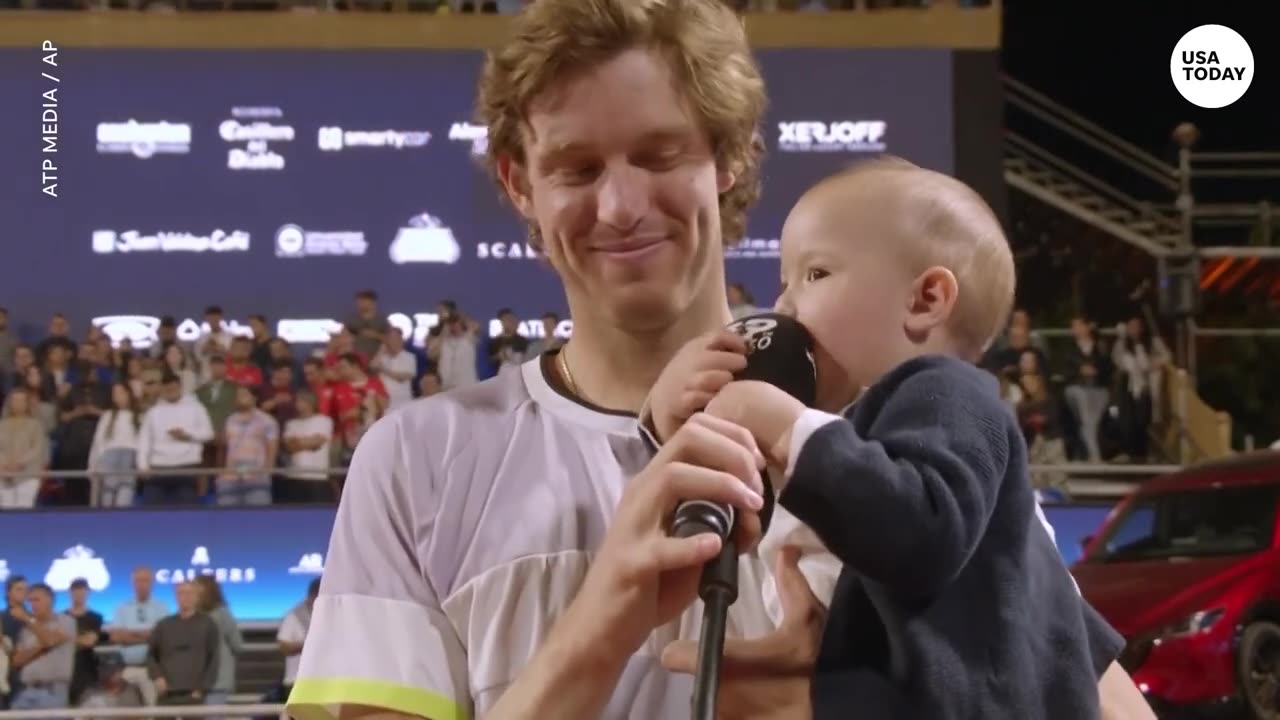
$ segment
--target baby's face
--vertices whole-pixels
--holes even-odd
[[[894,249],[900,230],[892,218],[892,205],[886,206],[865,183],[815,190],[802,198],[785,222],[781,242],[783,292],[778,301],[777,311],[794,316],[813,333],[818,374],[818,408],[835,412],[854,400],[862,387],[872,384],[893,367],[911,357],[911,347],[905,336],[904,323],[911,305],[914,278],[901,252]]]

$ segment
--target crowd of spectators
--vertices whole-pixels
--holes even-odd
[[[67,319],[59,314],[50,319],[47,336],[34,344],[21,343],[10,330],[7,310],[0,312],[0,508],[24,508],[36,505],[113,506],[213,503],[224,505],[333,502],[339,490],[342,471],[364,431],[382,415],[412,400],[513,370],[522,362],[558,345],[559,316],[548,311],[542,319],[541,338],[521,336],[516,315],[508,309],[498,311],[501,330],[490,338],[450,300],[439,303],[438,318],[423,347],[413,347],[379,310],[376,292],[358,292],[352,314],[321,348],[296,348],[270,332],[266,317],[250,316],[248,336],[229,333],[220,306],[206,308],[204,333],[192,344],[179,341],[174,318],[162,318],[154,344],[135,349],[127,338],[115,343],[94,326],[74,340]]]
[[[217,580],[209,574],[183,578],[173,584],[176,610],[153,594],[154,571],[140,566],[131,575],[134,597],[115,608],[109,620],[91,607],[89,585],[83,578],[71,582],[67,609],[57,613],[58,595],[45,583],[30,584],[22,575],[12,575],[5,581],[5,604],[0,616],[0,709],[120,708],[228,703],[237,689],[237,663],[246,648],[241,632]],[[283,676],[264,700],[278,702],[285,698],[294,678],[320,583],[319,577],[311,581],[304,598],[281,619],[276,635],[278,649],[285,659]]]
[[[229,333],[219,306],[206,308],[204,333],[193,343],[179,342],[173,318],[162,319],[154,344],[134,349],[127,339],[115,344],[96,327],[86,328],[80,340],[73,339],[66,317],[52,317],[46,337],[34,344],[20,343],[10,330],[6,310],[0,314],[0,507],[173,505],[207,502],[231,506],[333,502],[340,492],[341,474],[362,434],[377,418],[411,400],[508,372],[560,343],[560,317],[545,312],[540,331],[523,335],[514,312],[499,310],[500,332],[490,337],[452,302],[443,301],[423,347],[413,347],[379,309],[376,293],[361,291],[350,316],[323,347],[296,348],[270,332],[266,317],[250,315],[248,336]],[[998,377],[1002,395],[1019,418],[1035,465],[1055,465],[1070,461],[1144,462],[1158,459],[1150,430],[1160,422],[1162,374],[1172,361],[1166,345],[1137,316],[1119,325],[1107,340],[1086,317],[1072,320],[1069,336],[1054,346],[1020,309],[982,363]],[[757,311],[747,289],[732,283],[728,292],[735,317]],[[1041,472],[1034,477],[1038,485],[1065,489],[1062,472]]]

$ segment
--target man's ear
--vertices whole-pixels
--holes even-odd
[[[527,172],[524,166],[516,162],[508,155],[504,155],[497,160],[497,170],[500,181],[513,205],[520,214],[528,221],[533,221],[533,210]]]
[[[716,177],[717,181],[717,193],[722,194],[726,193],[733,187],[736,182],[736,173],[730,169],[722,169],[718,168]]]
[[[933,329],[946,323],[953,311],[958,298],[959,289],[957,280],[951,271],[941,266],[933,266],[922,272],[913,283],[906,321],[906,329],[910,337],[921,338]]]

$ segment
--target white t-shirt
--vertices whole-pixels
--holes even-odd
[[[477,340],[472,334],[458,336],[446,335],[441,340],[438,370],[443,388],[449,390],[474,384],[478,381],[476,347]]]
[[[302,479],[327,480],[331,457],[330,450],[334,427],[332,418],[317,413],[305,418],[295,418],[286,422],[283,437],[308,437],[320,435],[326,438],[325,444],[318,449],[293,452],[289,454],[289,468],[288,477]]]
[[[379,351],[377,358],[381,369],[380,378],[388,393],[388,410],[393,409],[412,401],[413,397],[412,389],[413,377],[417,368],[417,362],[413,354],[403,349],[393,356],[384,349]],[[407,380],[400,381],[391,377],[385,371],[410,374]]]
[[[290,611],[283,619],[277,633],[277,640],[281,642],[294,643],[304,643],[307,635],[307,629],[302,623],[296,611]],[[284,685],[292,685],[298,676],[301,654],[288,656],[285,658]]]
[[[356,449],[325,559],[325,575],[288,710],[298,719],[331,718],[340,704],[361,704],[436,720],[484,716],[522,670],[579,589],[628,480],[645,467],[652,456],[634,415],[601,412],[585,407],[548,386],[541,361],[534,358],[515,373],[414,402],[375,423]],[[688,716],[692,684],[690,676],[667,673],[658,662],[662,650],[672,639],[697,639],[703,607],[697,602],[676,621],[655,631],[628,663],[602,719],[663,720]],[[759,558],[747,555],[740,564],[740,597],[730,610],[729,637],[759,637],[772,628],[760,590],[766,573]]]

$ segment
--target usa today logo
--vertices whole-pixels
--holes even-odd
[[[1251,85],[1254,69],[1254,56],[1246,40],[1233,29],[1220,25],[1209,24],[1200,26],[1186,33],[1175,46],[1171,59],[1171,76],[1176,89],[1188,102],[1203,108],[1220,108],[1228,106],[1240,99]]]

